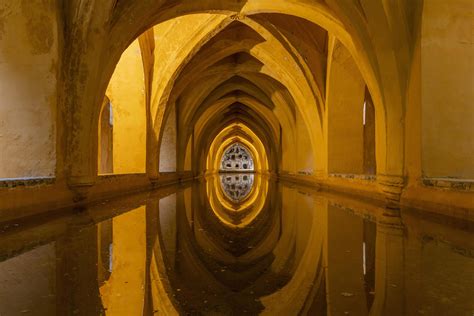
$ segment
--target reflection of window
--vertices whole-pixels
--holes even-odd
[[[254,165],[252,157],[249,152],[247,148],[242,145],[238,143],[235,143],[226,150],[223,155],[221,162],[221,170],[226,171],[254,171]]]
[[[254,183],[254,174],[221,174],[220,178],[221,180],[221,186],[226,196],[234,203],[238,203],[244,200],[250,193]]]
[[[98,251],[99,249],[98,258],[98,278],[99,284],[102,284],[110,278],[113,266],[113,222],[111,218],[98,224]]]
[[[108,272],[110,272],[111,273],[113,269],[113,243],[110,243],[109,246],[109,261]]]

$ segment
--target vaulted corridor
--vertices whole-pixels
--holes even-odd
[[[0,315],[200,315],[268,314],[273,315],[414,315],[418,314],[469,315],[474,311],[473,255],[474,187],[474,93],[472,21],[473,5],[471,0],[406,0],[396,1],[346,0],[195,0],[191,1],[77,0],[0,0],[0,284]]]

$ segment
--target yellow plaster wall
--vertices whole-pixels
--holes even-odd
[[[8,178],[46,176],[51,176],[55,175],[56,151],[56,70],[58,62],[58,46],[56,1],[50,0],[12,1],[0,0],[0,178]]]
[[[145,93],[144,74],[141,53],[138,40],[135,40],[124,52],[117,66],[107,89],[107,94],[112,105],[114,129],[113,130],[113,165],[115,174],[134,173],[145,173],[146,145],[146,112]]]
[[[421,106],[421,49],[420,41],[421,34],[419,33],[417,37],[417,42],[415,46],[408,90],[407,99],[407,108],[405,121],[406,125],[405,144],[405,168],[408,179],[407,184],[410,187],[418,185],[422,174],[422,163],[421,159],[422,145]]]
[[[365,93],[365,83],[355,63],[348,50],[341,43],[336,43],[333,53],[331,65],[329,70],[327,89],[327,110],[328,142],[328,173],[340,173],[359,174],[363,173],[363,146],[364,142],[363,137],[363,108]]]
[[[423,175],[429,177],[441,177],[474,178],[474,108],[473,104],[474,96],[473,34],[473,2],[469,0],[425,0],[424,5],[421,45],[422,77],[422,153]]]

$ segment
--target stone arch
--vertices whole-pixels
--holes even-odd
[[[274,143],[272,145],[270,136],[266,134],[265,128],[261,128],[261,123],[241,116],[231,118],[224,120],[219,124],[215,123],[222,118],[218,115],[215,119],[210,121],[203,129],[203,134],[209,136],[205,138],[198,136],[196,148],[200,148],[202,150],[196,153],[195,170],[210,172],[218,172],[220,160],[217,158],[221,157],[224,150],[237,136],[245,146],[251,150],[254,161],[255,172],[277,172],[277,154]]]
[[[302,74],[298,78],[292,78],[292,73],[286,70],[286,76],[271,71],[270,69],[298,69],[298,64],[294,62],[293,66],[287,66],[283,67],[281,61],[286,59],[290,64],[293,59],[291,55],[279,58],[280,64],[274,56],[276,51],[287,52],[283,49],[278,50],[278,46],[268,46],[273,48],[261,49],[253,43],[247,43],[250,45],[246,48],[241,47],[243,44],[239,41],[234,44],[229,46],[224,49],[217,49],[216,52],[219,57],[209,56],[203,52],[202,54],[206,55],[205,62],[209,65],[223,59],[231,54],[242,51],[245,51],[258,60],[262,60],[265,68],[265,74],[272,77],[279,82],[283,81],[286,87],[291,86],[290,91],[297,100],[296,104],[303,104],[305,101],[316,105],[316,108],[312,106],[304,107],[297,107],[302,114],[303,121],[305,122],[306,128],[310,131],[308,134],[313,147],[312,153],[319,153],[322,151],[315,149],[323,143],[322,136],[322,132],[318,124],[310,124],[309,121],[314,123],[314,119],[310,119],[310,117],[321,117],[316,110],[318,103],[316,99],[311,101],[311,88],[307,87],[306,92],[298,91],[300,86],[307,86],[307,78]],[[185,76],[187,79],[183,85],[187,87],[194,74],[198,74],[201,72],[197,69],[190,72],[190,76]],[[322,158],[315,160],[315,165],[322,165]],[[166,120],[167,112],[166,108],[162,118]],[[215,89],[212,85],[208,89]],[[165,107],[164,105],[160,105],[159,108]],[[168,101],[168,96],[164,98]],[[256,45],[264,45],[263,43]],[[173,99],[169,102],[173,103]],[[300,83],[299,86],[296,82]]]
[[[114,110],[113,150],[113,170],[115,174],[140,173],[144,173],[146,166],[146,140],[147,136],[146,125],[146,95],[144,91],[145,79],[143,64],[142,51],[138,41],[134,41],[127,49],[122,56],[107,86],[106,97],[113,106]]]
[[[397,16],[395,7],[388,8],[391,15],[387,16],[387,4],[365,4],[361,7],[354,4],[344,4],[338,1],[331,1],[329,5],[314,3],[297,3],[288,0],[275,2],[262,3],[254,0],[244,2],[238,3],[231,1],[178,2],[174,6],[165,8],[125,2],[116,7],[112,15],[113,26],[107,34],[110,41],[83,56],[74,56],[70,65],[78,64],[90,69],[98,66],[98,64],[87,65],[87,56],[106,48],[108,53],[101,53],[104,67],[100,81],[107,77],[124,47],[150,26],[182,15],[201,13],[209,13],[227,15],[235,19],[241,19],[258,13],[277,13],[300,17],[317,24],[326,29],[343,43],[353,55],[370,90],[376,107],[378,137],[377,141],[378,173],[382,176],[381,180],[382,186],[403,183],[403,128],[404,84],[402,84],[406,70],[398,66],[409,57],[408,48],[404,46],[400,49],[395,49],[408,35],[404,31],[397,37],[392,29],[396,17],[400,18],[398,23],[404,23],[407,18]],[[81,163],[70,166],[69,179],[71,184],[93,184],[93,174],[90,163],[89,137],[78,137],[83,131],[89,130],[88,118],[92,114],[88,108],[88,100],[75,100],[79,114],[73,118],[73,128],[79,132],[73,132],[69,141],[68,157]],[[370,13],[369,23],[364,23],[361,9]],[[87,92],[98,89],[99,93],[86,93],[87,95],[98,96],[102,88],[93,88],[88,84]],[[375,16],[387,17],[382,26],[374,21]],[[131,25],[125,17],[130,14],[139,18]],[[72,99],[66,98],[66,104],[70,104]],[[83,88],[84,82],[75,87]],[[98,103],[92,100],[91,104]]]

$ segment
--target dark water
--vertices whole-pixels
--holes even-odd
[[[350,197],[320,192],[276,182],[250,174],[225,174],[185,186],[164,188],[157,191],[133,195],[93,206],[81,211],[69,211],[0,226],[0,315],[231,315],[474,315],[474,240],[472,224],[408,210],[388,211],[378,205]]]

